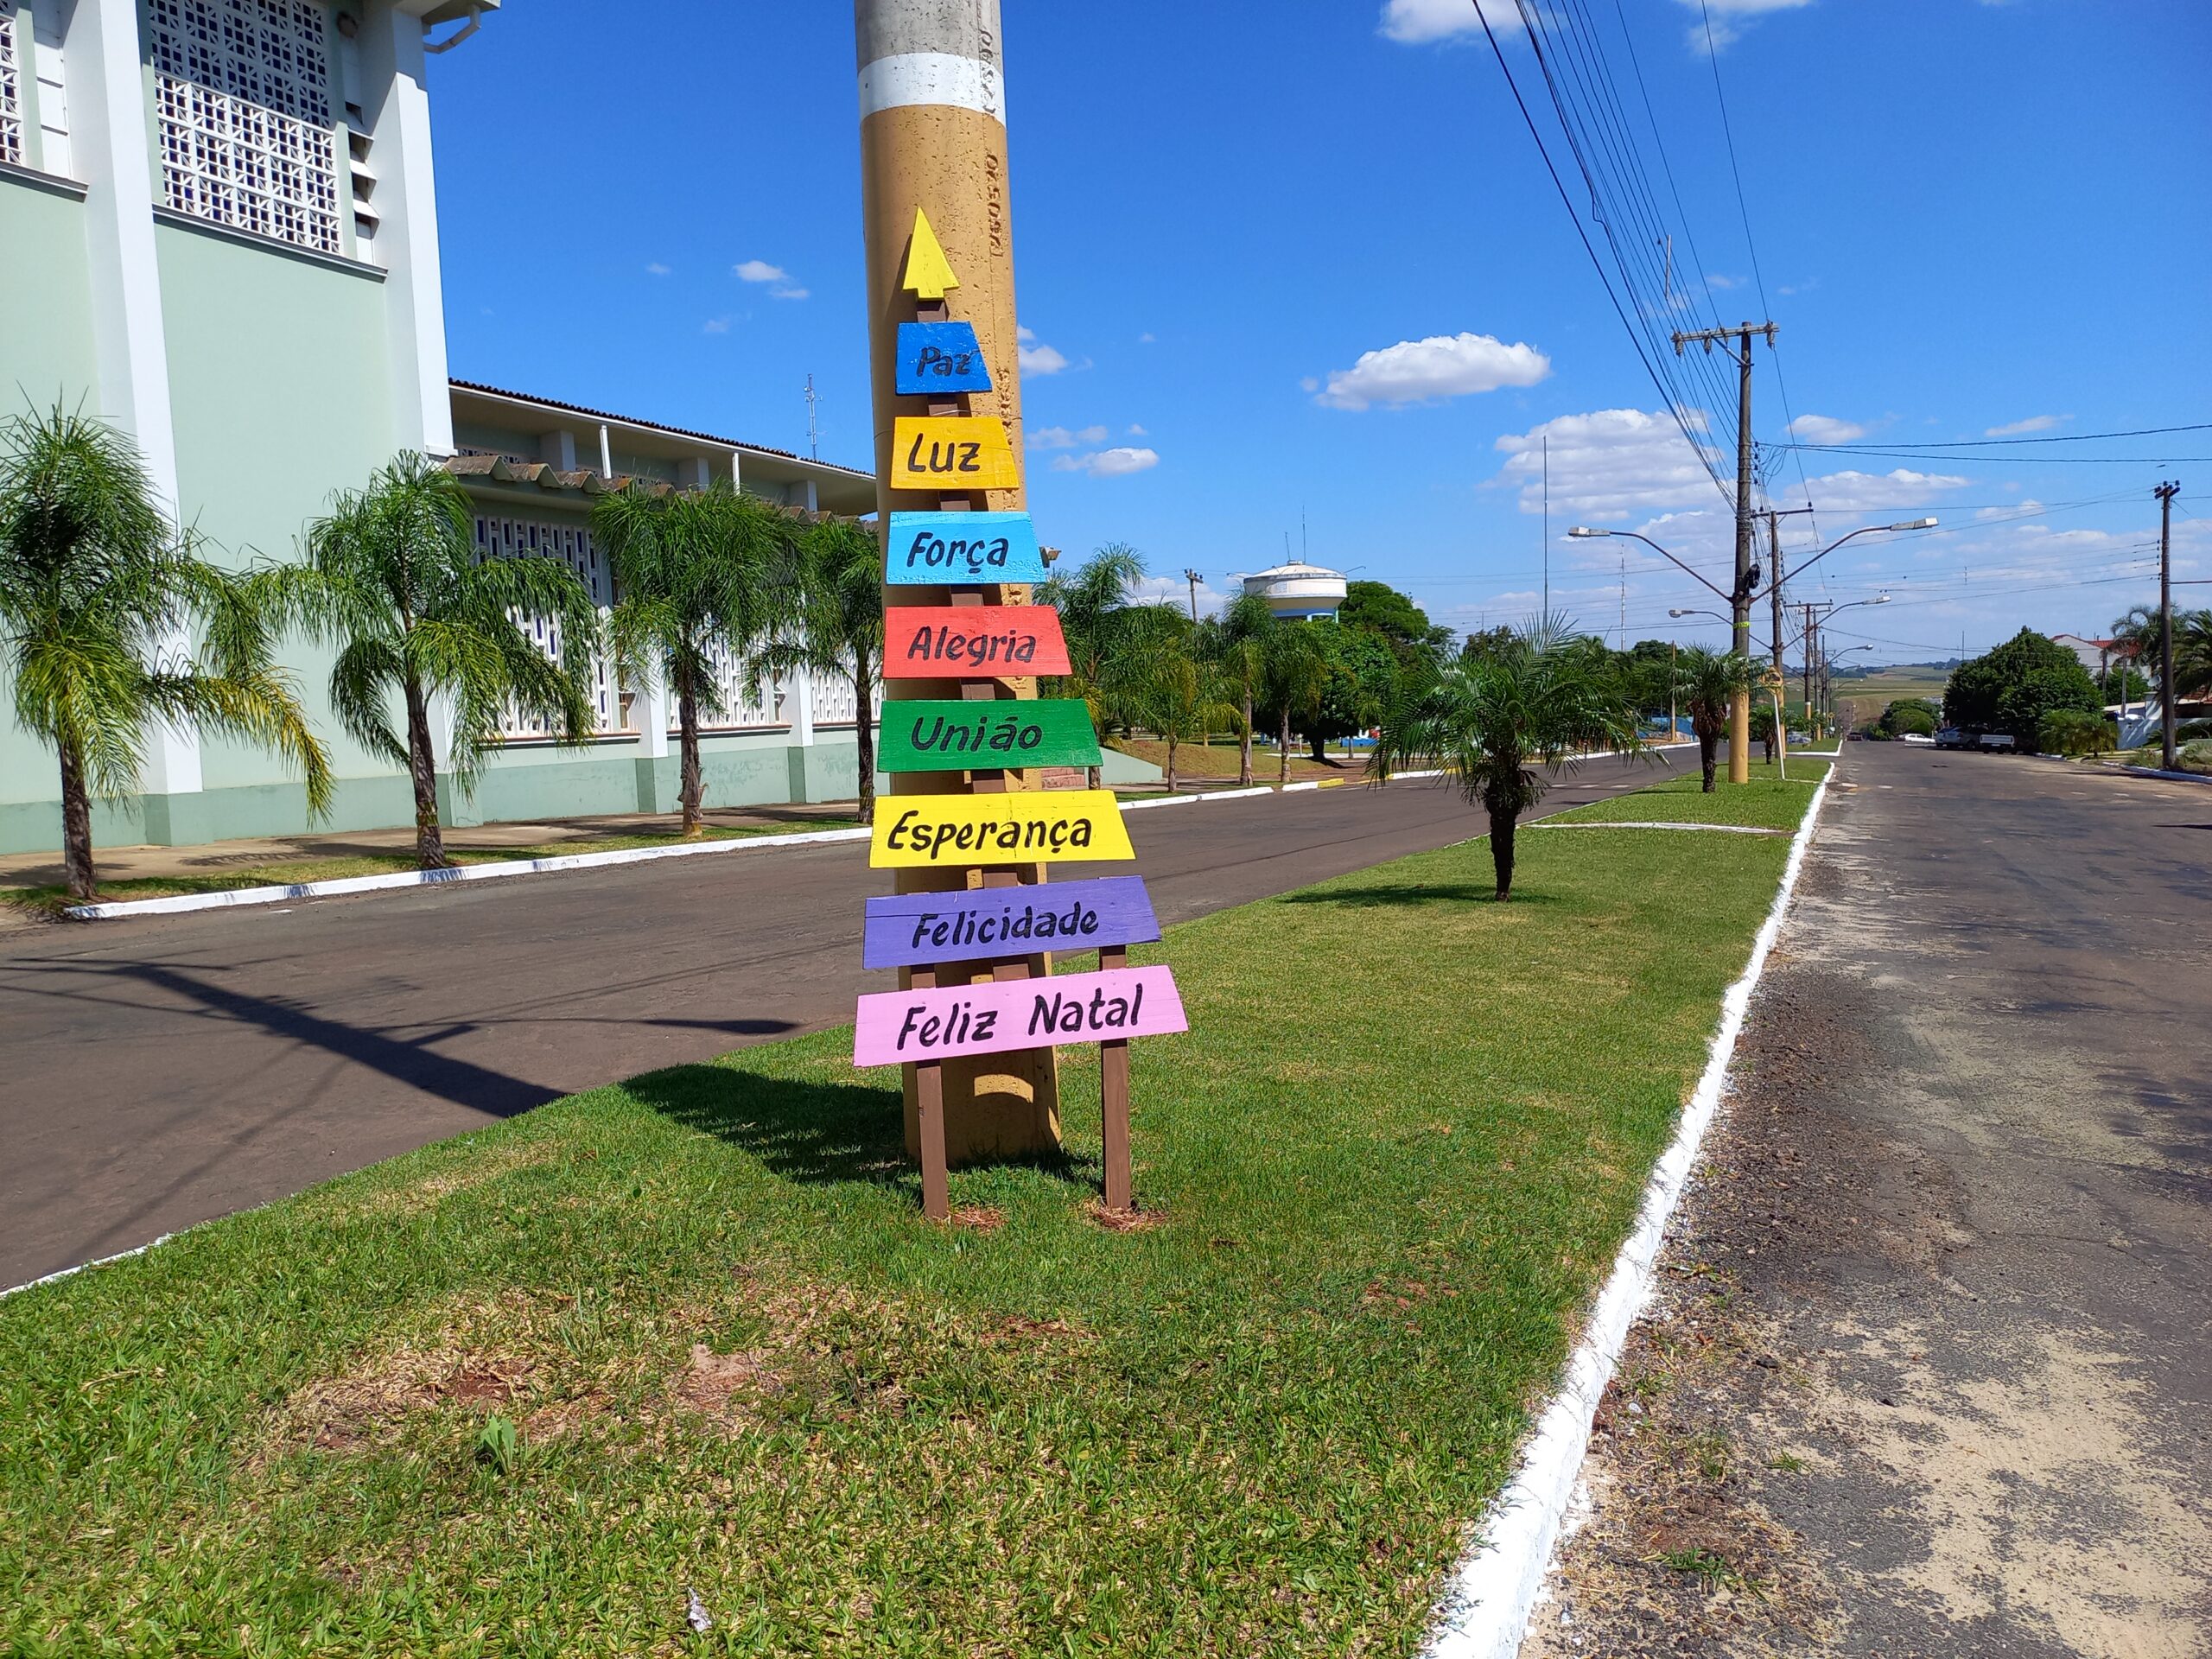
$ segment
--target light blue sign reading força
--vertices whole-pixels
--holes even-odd
[[[1024,512],[893,512],[887,545],[886,582],[894,585],[1033,583],[1044,582],[1047,573],[1029,513]]]
[[[904,321],[898,328],[896,391],[900,395],[925,395],[991,390],[991,378],[971,323],[964,321]]]

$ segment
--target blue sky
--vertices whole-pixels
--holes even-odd
[[[1217,592],[1304,543],[1313,559],[1402,587],[1456,628],[1520,619],[1536,607],[1544,557],[1536,454],[1550,434],[1553,604],[1614,639],[1719,639],[1719,626],[1665,613],[1711,598],[1633,542],[1565,540],[1577,520],[1642,531],[1718,575],[1730,556],[1730,514],[1630,345],[1465,0],[1281,0],[1266,8],[1127,0],[1112,10],[1007,0],[1005,13],[1017,278],[1029,350],[1030,505],[1044,539],[1075,550],[1127,540],[1165,577],[1195,567]],[[2196,80],[2212,59],[2212,10],[2191,0],[1711,0],[1717,60],[1697,1],[1564,0],[1552,15],[1593,33],[1676,242],[1675,289],[1688,314],[1778,322],[1780,373],[1759,345],[1753,428],[1765,442],[1799,437],[1910,445],[2212,422],[2212,124]],[[791,5],[681,0],[614,10],[572,0],[515,0],[432,71],[450,359],[457,376],[804,452],[805,377],[816,377],[823,458],[866,464],[868,426],[851,19],[842,0]],[[1796,599],[1893,599],[1835,620],[1835,642],[1875,645],[1857,660],[1910,660],[1982,648],[2024,624],[2090,633],[2155,590],[2153,483],[2181,477],[2177,575],[2212,576],[2212,463],[2064,464],[2056,455],[2212,456],[2212,434],[1958,452],[1775,452],[1774,503],[1821,510],[1783,523],[1796,557],[1861,524],[1937,513],[1936,534],[1853,541],[1796,586]],[[1579,189],[1526,41],[1508,31],[1504,53],[1572,189]],[[1733,387],[1718,358],[1682,381],[1692,429]],[[1739,212],[1713,77],[1717,60],[1745,195]]]

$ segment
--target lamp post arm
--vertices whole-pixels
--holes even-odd
[[[1643,543],[1699,582],[1719,598],[1733,605],[1735,601],[1734,595],[1719,588],[1662,546],[1637,532],[1627,531],[1613,531],[1606,533],[1617,536],[1626,536]]]
[[[1780,582],[1793,581],[1813,565],[1850,540],[1860,535],[1891,529],[1890,525],[1868,525],[1850,532],[1806,560],[1785,576],[1776,576],[1775,581]]]

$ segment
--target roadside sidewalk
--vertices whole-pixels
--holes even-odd
[[[1661,1260],[1661,1290],[1632,1336],[1584,1465],[1593,1510],[1562,1552],[1527,1659],[1679,1654],[2171,1659],[2206,1655],[2212,1626],[2212,1088],[2201,1012],[2212,997],[2212,881],[2204,874],[2202,798],[2191,790],[2008,764],[1999,758],[1855,755],[1742,1039],[1736,1087]]]

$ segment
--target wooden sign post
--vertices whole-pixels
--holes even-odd
[[[1133,853],[1111,791],[1042,791],[1042,767],[1100,764],[1100,752],[1083,703],[1036,701],[1035,677],[1069,669],[1058,617],[1027,601],[1046,567],[1024,505],[998,0],[856,0],[863,184],[887,629],[883,763],[892,783],[877,804],[869,862],[899,872],[896,897],[871,903],[867,963],[901,971],[902,989],[861,997],[855,1027],[855,1064],[905,1067],[910,1147],[920,1160],[925,1213],[948,1218],[950,1166],[986,1154],[1030,1154],[1058,1149],[1057,1042],[1099,1041],[1110,1056],[1106,1095],[1107,1204],[1118,1210],[1131,1204],[1127,1071],[1129,1038],[1185,1029],[1180,1000],[1166,968],[1127,966],[1126,944],[1159,935],[1140,882],[1072,882],[1067,898],[1043,886],[1049,862],[1128,859]],[[1051,976],[1051,948],[1101,948],[1097,973]]]

